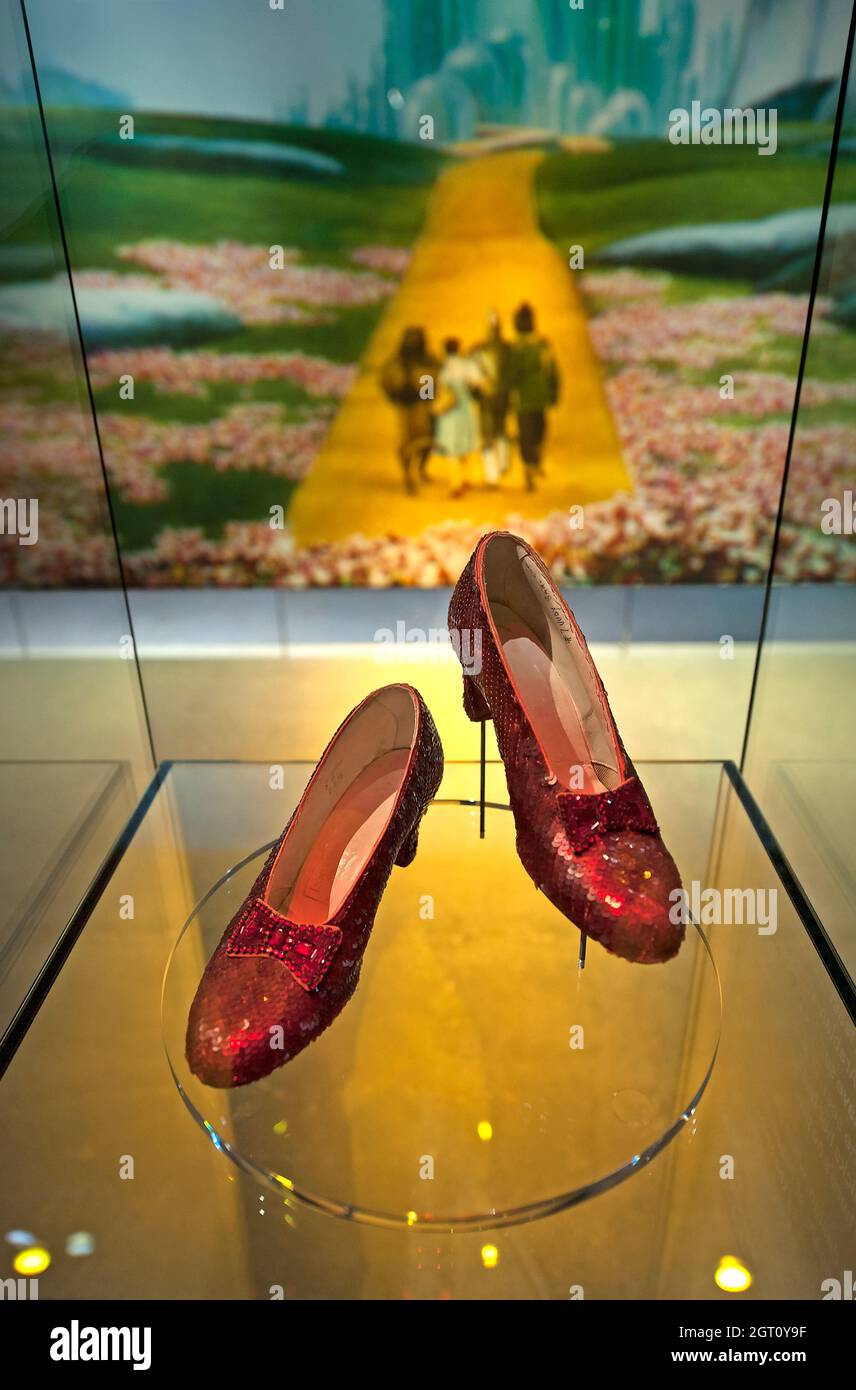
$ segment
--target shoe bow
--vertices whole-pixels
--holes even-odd
[[[343,939],[341,930],[335,925],[298,924],[288,919],[257,897],[247,904],[236,923],[227,947],[227,956],[270,956],[281,961],[301,987],[308,992],[317,989],[326,974]]]
[[[559,812],[573,851],[579,855],[594,845],[604,833],[628,830],[651,834],[658,833],[658,826],[646,794],[637,777],[631,776],[614,789],[600,793],[579,793],[561,790],[558,794]]]

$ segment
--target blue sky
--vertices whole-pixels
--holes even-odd
[[[284,10],[271,11],[270,0],[26,0],[39,65],[61,67],[80,77],[128,93],[135,108],[264,118],[307,95],[311,120],[318,121],[344,97],[351,75],[364,81],[383,32],[383,0],[284,0]],[[811,20],[825,9],[831,20],[814,55],[814,75],[832,76],[840,62],[850,0],[774,0],[772,26],[749,36],[749,76],[732,95],[737,101],[750,100],[794,79],[811,47]],[[0,0],[0,76],[17,86],[20,58],[20,0]],[[695,64],[704,51],[707,34],[727,17],[737,26],[748,12],[748,0],[697,0],[698,25]],[[531,21],[536,13],[534,0],[500,0],[485,11]],[[643,28],[657,23],[665,0],[644,0]],[[403,7],[411,0],[394,0]]]
[[[382,32],[382,0],[285,0],[285,10],[272,12],[268,0],[26,0],[37,64],[65,68],[78,76],[128,93],[138,108],[269,118],[275,107],[288,104],[306,86],[313,118],[344,96],[349,74],[365,75]],[[16,81],[17,45],[7,41],[13,26],[20,28],[18,0],[0,0],[0,70],[6,80]]]
[[[269,0],[26,0],[38,65],[61,67],[80,77],[130,94],[135,108],[269,118],[277,107],[287,106],[307,88],[311,119],[319,119],[345,95],[350,74],[365,78],[383,31],[383,0],[284,0],[284,10],[271,11]],[[19,0],[0,0],[0,74],[14,81],[15,46],[4,41],[11,19],[20,27]],[[747,0],[717,0],[716,6],[701,6],[699,29],[703,35],[708,20],[719,24],[723,15],[744,13]],[[536,13],[534,0],[509,0],[505,14],[531,24]],[[657,22],[662,0],[646,0],[642,21]]]

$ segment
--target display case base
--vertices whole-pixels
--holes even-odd
[[[305,1204],[339,1218],[388,1227],[426,1225],[446,1231],[482,1230],[534,1220],[591,1198],[638,1173],[690,1122],[713,1069],[719,1037],[720,987],[710,948],[699,926],[691,924],[678,957],[663,965],[634,965],[589,942],[588,969],[580,969],[580,933],[534,886],[515,855],[513,820],[506,804],[437,799],[422,825],[417,859],[408,869],[394,871],[382,900],[356,992],[342,1014],[308,1048],[264,1079],[224,1094],[192,1076],[184,1056],[185,1030],[199,965],[247,895],[271,845],[264,845],[214,882],[182,928],[166,972],[163,1000],[164,1034],[171,1070],[186,1107],[218,1150],[292,1205]]]

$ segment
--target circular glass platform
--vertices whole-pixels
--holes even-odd
[[[259,872],[269,846],[262,847],[213,884],[182,929],[167,964],[162,1001],[164,1037],[170,1066],[187,1109],[220,1151],[291,1205],[305,1204],[339,1218],[387,1227],[427,1226],[446,1231],[489,1229],[537,1219],[593,1197],[641,1171],[690,1121],[715,1065],[721,1015],[720,983],[707,941],[693,925],[676,959],[664,965],[632,965],[588,941],[585,969],[578,967],[580,935],[533,885],[516,856],[513,821],[505,806],[489,805],[485,838],[479,838],[479,807],[464,801],[436,801],[423,822],[417,857],[408,869],[394,869],[379,910],[356,992],[332,1026],[302,1053],[259,1082],[230,1091],[208,1088],[190,1073],[183,1053],[187,1015],[204,965]]]

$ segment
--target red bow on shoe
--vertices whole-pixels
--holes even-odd
[[[604,833],[632,830],[644,833],[657,834],[658,826],[646,794],[637,777],[631,776],[614,789],[598,793],[579,793],[561,790],[558,794],[559,811],[572,848],[579,855],[592,846]]]
[[[342,932],[336,925],[295,924],[260,899],[253,899],[247,905],[236,923],[227,948],[228,956],[271,956],[281,961],[288,969],[298,984],[308,992],[317,988],[323,980],[342,941]]]

